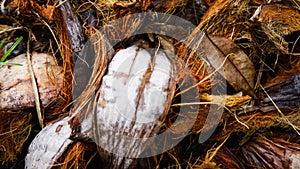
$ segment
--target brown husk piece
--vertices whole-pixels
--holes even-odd
[[[284,72],[264,85],[264,90],[267,92],[261,91],[261,97],[260,95],[261,100],[260,105],[263,106],[276,106],[271,102],[273,101],[279,108],[294,107],[299,107],[300,103],[300,90],[299,92],[300,84],[300,67],[296,65],[296,67],[288,71]]]
[[[289,168],[300,168],[300,145],[284,140],[280,138],[267,138],[263,136],[259,136],[257,137],[253,137],[240,148],[239,155],[241,159],[245,165],[251,168]]]
[[[221,67],[224,67],[223,71],[218,71],[236,91],[240,91],[241,90],[246,93],[251,95],[254,97],[256,97],[254,93],[254,86],[255,70],[254,66],[252,62],[246,54],[235,44],[229,40],[223,37],[220,37],[214,36],[209,38],[215,43],[215,45],[224,53],[220,53],[218,56],[226,60],[223,66]],[[209,60],[213,65],[213,59],[209,59]],[[226,57],[228,58],[223,58]]]
[[[284,118],[274,109],[270,111],[264,112],[258,109],[252,111],[248,111],[245,109],[236,114],[236,118],[232,117],[232,115],[226,113],[223,117],[222,126],[219,130],[215,132],[215,134],[212,138],[212,140],[221,140],[225,138],[229,135],[236,133],[240,134],[244,134],[244,139],[240,141],[240,144],[249,139],[255,133],[264,131],[267,133],[268,130],[272,128],[285,129],[291,129],[291,124],[299,128],[300,124],[299,110],[295,109],[288,109],[282,110],[285,116]],[[291,131],[291,135],[297,136],[297,134]],[[289,122],[286,121],[289,120]]]
[[[39,1],[31,0],[7,0],[5,4],[7,4],[7,6],[5,6],[5,10],[7,10],[7,13],[5,14],[11,15],[15,15],[15,14],[19,15],[20,13],[23,14],[32,14],[35,12],[44,18],[48,20],[53,21],[55,20],[55,16],[54,18],[56,6],[54,5],[44,4],[46,5],[41,5],[37,2]]]
[[[220,36],[224,37],[237,43],[237,45],[242,47],[242,49],[247,51],[246,53],[253,62],[257,69],[261,64],[266,65],[274,65],[274,60],[272,63],[268,63],[265,57],[269,55],[278,57],[284,54],[288,54],[288,45],[284,38],[270,27],[268,27],[266,23],[255,21],[257,20],[251,21],[250,19],[255,11],[252,11],[250,7],[253,2],[249,0],[234,0],[232,1],[226,0],[215,1],[215,2],[207,11],[202,18],[202,20],[198,26],[198,30],[195,30],[190,37],[192,38],[199,30],[205,30],[209,35]],[[279,62],[278,64],[284,64]],[[257,86],[256,84],[255,90]]]
[[[219,168],[223,168],[238,169],[243,169],[245,168],[243,164],[241,162],[226,146],[222,146],[218,151],[212,160],[216,162]]]
[[[278,4],[271,4],[269,5],[263,5],[261,11],[261,12],[258,18],[259,21],[265,23],[269,28],[273,30],[277,33],[281,35],[288,35],[300,30],[300,14],[299,10],[296,9],[291,6],[289,6]]]

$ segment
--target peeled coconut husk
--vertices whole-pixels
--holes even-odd
[[[14,58],[6,61],[14,63],[22,64],[22,66],[4,66],[0,67],[0,72],[4,75],[0,80],[1,91],[0,92],[0,110],[17,109],[24,109],[36,106],[35,105],[34,91],[31,79],[28,62],[26,54],[22,54]],[[32,60],[31,64],[32,64],[34,76],[35,76],[39,93],[39,98],[41,102],[41,107],[46,107],[58,99],[62,81],[62,68],[58,66],[53,56],[48,54],[42,53],[32,53]]]
[[[38,93],[35,92],[33,85],[32,78],[29,67],[27,56],[25,53],[7,61],[14,63],[22,64],[22,66],[4,66],[0,67],[0,71],[3,72],[4,77],[0,79],[0,84],[1,88],[0,95],[0,110],[18,110],[23,109],[32,108],[36,106],[35,100],[37,96],[40,101],[40,107],[43,112],[39,120],[46,122],[57,117],[57,116],[61,114],[61,111],[50,111],[52,110],[61,109],[65,106],[61,103],[64,103],[64,99],[62,95],[63,71],[62,67],[58,66],[56,59],[52,55],[44,53],[37,53],[33,52],[31,58],[31,62],[33,70],[33,74],[36,82]]]

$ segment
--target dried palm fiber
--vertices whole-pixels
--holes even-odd
[[[70,40],[69,42],[67,33],[64,28],[61,28],[61,23],[57,23],[57,27],[59,34],[59,36],[62,41],[62,43],[60,47],[62,49],[60,49],[63,61],[64,80],[63,82],[65,87],[65,91],[62,92],[63,98],[65,98],[64,102],[65,101],[67,102],[70,100],[71,94],[70,92],[72,91],[71,84],[72,79],[70,79],[72,74],[72,63],[73,65],[72,53],[70,49]]]
[[[62,169],[77,168],[81,169],[90,168],[101,167],[100,164],[101,164],[101,160],[98,154],[96,146],[92,143],[78,142],[76,142],[69,146],[69,147],[61,157],[61,158],[57,160],[54,164],[55,167],[52,168],[58,168]]]
[[[176,15],[190,21],[194,24],[198,24],[206,8],[205,8],[204,4],[200,1],[196,2],[192,0],[176,0],[166,1],[148,0],[126,1],[114,0],[109,1],[98,1],[94,3],[86,3],[78,8],[78,12],[83,12],[87,10],[91,6],[95,5],[97,12],[98,22],[96,26],[98,28],[106,24],[111,21],[126,15],[141,12],[148,12],[153,11],[171,14]]]
[[[95,26],[96,28],[100,28],[103,26],[108,24],[109,22],[114,20],[120,17],[120,16],[124,16],[123,14],[129,11],[126,10],[124,11],[116,8],[120,7],[124,7],[126,9],[126,8],[136,12],[140,11],[141,13],[141,10],[137,10],[140,8],[140,4],[143,4],[143,1],[139,2],[140,1],[125,1],[115,0],[105,1],[99,0],[95,2],[84,3],[78,7],[77,11],[80,12],[84,12],[88,10],[91,6],[94,6],[96,8],[97,22]]]
[[[223,122],[224,126],[223,130],[217,135],[224,135],[237,132],[243,133],[252,134],[260,130],[267,130],[274,127],[278,128],[287,129],[292,129],[299,130],[299,118],[298,114],[299,112],[298,108],[299,104],[299,93],[297,87],[299,82],[298,78],[299,74],[299,67],[295,67],[294,69],[285,72],[279,75],[275,78],[265,84],[264,88],[259,97],[262,100],[258,103],[260,107],[254,107],[249,110],[245,109],[237,113],[238,119],[242,122],[248,126],[242,126],[242,123],[234,122],[232,117]]]
[[[220,144],[219,146],[217,143],[207,143],[203,151],[204,152],[206,153],[204,159],[198,159],[198,161],[189,165],[193,165],[189,168],[209,169],[229,168],[236,169],[243,169],[245,168],[243,164],[241,162],[236,156],[233,152],[224,145]]]
[[[206,12],[197,28],[205,30],[208,34],[217,35],[228,38],[229,39],[235,39],[238,37],[242,36],[245,30],[247,30],[247,25],[245,24],[248,20],[247,16],[250,16],[248,3],[249,4],[250,0],[240,1],[242,0],[235,0],[231,1],[227,0],[222,0],[218,1],[215,1],[215,2]]]
[[[29,111],[18,110],[20,111],[0,111],[0,140],[1,144],[0,149],[0,160],[1,164],[0,165],[4,165],[15,162],[17,160],[17,156],[23,151],[24,145],[24,144],[27,140],[31,132],[32,126],[33,126],[32,121],[32,113]]]
[[[222,126],[224,126],[217,131],[212,139],[215,140],[223,139],[230,135],[234,133],[244,134],[245,135],[245,139],[249,138],[255,133],[261,131],[267,131],[272,128],[284,129],[288,129],[291,130],[291,122],[296,128],[300,126],[299,121],[299,114],[298,116],[299,110],[294,110],[286,111],[285,113],[285,117],[282,117],[276,110],[265,112],[258,110],[251,112],[247,112],[247,114],[243,113],[243,111],[237,115],[238,121],[234,118],[233,117],[225,118],[223,118],[227,120],[222,121]],[[298,134],[291,132],[296,135]],[[286,121],[289,120],[289,122]],[[243,124],[240,123],[242,122]]]
[[[68,25],[66,24],[65,19],[70,16],[65,11],[64,13],[58,10],[52,13],[55,19],[53,24],[51,26],[54,24],[55,29],[51,29],[51,28],[44,20],[43,24],[49,28],[52,36],[53,36],[55,44],[57,48],[58,52],[57,57],[61,57],[62,70],[63,68],[62,74],[63,78],[58,97],[56,102],[53,102],[54,107],[51,107],[51,109],[45,111],[44,116],[44,121],[49,122],[56,119],[60,116],[66,116],[67,114],[68,106],[71,101],[73,96],[72,93],[72,87],[73,83],[72,82],[74,59],[77,54],[78,56],[78,52],[82,46],[82,39],[79,39],[74,40],[74,38],[70,38]],[[74,27],[79,25],[71,25]],[[74,37],[78,37],[74,33]],[[80,35],[77,35],[81,38]],[[80,28],[81,31],[81,25]]]
[[[218,55],[222,55],[222,53],[217,53],[216,47],[215,49],[213,45],[211,46],[210,47],[211,42],[210,41],[201,39],[201,37],[197,36],[190,36],[190,44],[194,44],[192,46],[194,51],[199,51],[200,55],[201,56],[197,56],[192,50],[187,49],[182,46],[179,50],[182,54],[178,56],[183,56],[189,59],[186,59],[188,64],[190,60],[192,65],[193,64],[197,65],[195,61],[192,59],[196,58],[202,62],[207,58],[206,53],[207,55],[208,51],[213,50],[218,54],[214,55],[217,58],[223,58]],[[224,96],[225,92],[223,95],[219,96],[214,96],[200,93],[200,97],[201,101],[205,101],[210,103],[211,104],[221,104],[223,99],[224,101],[224,106],[225,106],[232,110],[237,110],[241,108],[241,107],[251,100],[251,97],[247,96]],[[194,133],[198,133],[203,132],[202,128],[206,118],[207,118],[207,114],[209,110],[209,106],[200,106],[198,117],[198,118],[193,128],[192,132]],[[218,79],[214,79],[214,76],[210,77],[212,78],[207,79],[207,82],[210,82],[205,84],[205,82],[198,85],[204,85],[204,86],[210,83],[215,84],[216,83],[222,83],[222,80]],[[204,69],[194,69],[196,70],[200,70],[199,72],[203,73],[211,71],[212,68],[207,68],[206,70]],[[237,52],[236,48],[230,48],[226,49],[228,53],[235,52]],[[229,117],[224,114],[222,118],[223,122],[224,121]],[[195,34],[195,31],[198,35],[201,31],[196,29],[194,32]],[[209,73],[206,73],[206,76],[203,76],[200,80],[206,77],[208,77]],[[197,73],[193,73],[197,78]],[[233,70],[226,70],[229,71],[235,71]],[[213,69],[217,69],[216,67]],[[223,65],[218,65],[221,66]]]
[[[299,6],[300,2],[293,1],[293,2],[288,3],[289,1],[285,3],[283,2],[279,4],[270,4],[262,6],[260,14],[257,18],[259,22],[264,23],[267,27],[275,32],[279,35],[283,37],[284,37],[288,44],[289,59],[283,60],[283,58],[279,56],[279,61],[277,62],[283,62],[290,63],[292,67],[293,66],[298,64],[299,63],[299,59],[297,56],[297,52],[298,54],[300,49],[299,46],[299,38],[300,16],[300,10]],[[287,59],[287,56],[283,57]],[[293,3],[297,3],[298,4],[293,4]]]

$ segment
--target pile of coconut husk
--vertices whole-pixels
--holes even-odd
[[[0,26],[0,40],[7,37],[8,41],[1,50],[1,57],[18,37],[23,35],[24,39],[7,61],[22,64],[22,66],[11,66],[1,65],[0,94],[0,134],[1,138],[0,155],[0,167],[23,168],[29,145],[33,139],[42,128],[67,116],[76,117],[69,123],[72,127],[81,121],[78,115],[86,116],[97,101],[89,98],[100,89],[100,82],[105,73],[106,64],[110,61],[103,59],[107,53],[111,54],[105,41],[97,41],[102,35],[96,30],[101,29],[107,41],[111,42],[115,51],[128,47],[138,41],[146,41],[150,47],[156,47],[162,42],[167,41],[178,57],[190,71],[188,75],[183,72],[166,119],[160,133],[171,128],[171,133],[182,137],[182,141],[171,149],[161,154],[137,160],[136,168],[274,168],[300,168],[300,118],[299,114],[300,96],[300,69],[299,62],[300,44],[299,40],[300,30],[300,0],[218,0],[180,0],[160,1],[156,0],[112,1],[43,1],[5,0],[1,5]],[[182,41],[170,37],[153,34],[131,35],[142,27],[145,17],[134,21],[128,16],[142,12],[157,12],[179,16],[195,25],[194,30],[185,30],[183,25],[178,25],[177,30],[182,26],[181,32],[176,32]],[[97,168],[106,166],[99,154],[97,145],[92,140],[80,138],[74,140],[55,163],[53,168]],[[92,44],[95,57],[92,61],[82,57],[83,46],[88,39]],[[79,65],[93,65],[89,72],[73,69]],[[181,103],[180,99],[186,91],[194,91],[186,97],[189,102]],[[118,28],[111,29],[114,20],[124,17]],[[185,116],[174,125],[180,110],[187,110],[181,115]],[[216,85],[227,90],[221,90],[216,92],[212,91]],[[216,120],[207,120],[211,113]],[[172,27],[166,26],[165,31],[172,31]],[[214,56],[221,60],[221,64],[214,60]],[[84,76],[84,73],[90,73],[91,78]],[[208,139],[202,139],[205,134],[209,135]],[[188,36],[184,38],[185,32],[189,32]],[[188,134],[182,135],[186,129]]]

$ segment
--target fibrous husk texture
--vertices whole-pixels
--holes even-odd
[[[1,141],[0,156],[1,165],[5,165],[16,161],[17,160],[17,156],[23,151],[24,151],[24,144],[27,140],[31,132],[33,126],[32,125],[32,115],[30,112],[26,111],[0,111],[0,131],[1,135],[0,140]]]

